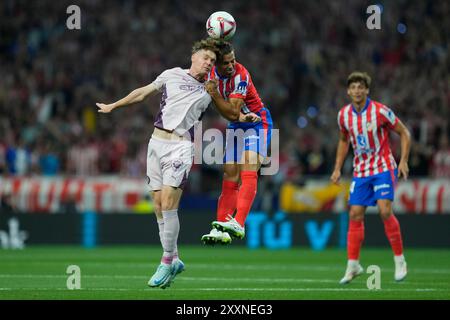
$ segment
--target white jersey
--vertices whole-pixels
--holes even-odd
[[[200,82],[188,74],[189,69],[182,69],[178,67],[177,68],[169,69],[160,74],[153,83],[162,94],[159,111],[153,126],[163,129],[172,131],[183,136],[186,132],[190,131],[191,137],[193,137],[194,128],[200,120],[203,114],[211,103],[212,99],[205,89],[204,83]]]

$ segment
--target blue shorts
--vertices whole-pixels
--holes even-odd
[[[355,177],[353,179],[350,188],[350,192],[349,205],[372,206],[376,206],[377,200],[382,199],[394,200],[394,191],[397,180],[397,169],[391,171],[387,171],[368,177],[359,178]]]
[[[228,124],[226,135],[226,142],[224,158],[224,163],[231,162],[240,162],[244,151],[254,151],[263,157],[267,156],[269,146],[271,141],[273,125],[271,115],[268,109],[263,108],[258,112],[255,113],[261,117],[261,121],[256,123],[233,122]]]

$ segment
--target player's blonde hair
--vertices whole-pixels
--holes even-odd
[[[355,71],[348,76],[347,81],[347,87],[348,87],[353,83],[358,82],[363,83],[366,87],[368,90],[370,87],[371,81],[371,77],[365,72]]]
[[[194,54],[199,51],[202,50],[208,50],[213,52],[217,55],[218,53],[218,49],[216,45],[214,40],[210,38],[206,38],[208,39],[205,39],[195,42],[192,47],[191,53]]]

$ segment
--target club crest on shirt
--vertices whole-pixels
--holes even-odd
[[[367,147],[367,142],[364,135],[359,135],[358,134],[357,139],[358,148],[362,149],[366,149]]]
[[[183,163],[182,160],[176,159],[177,160],[173,160],[172,163],[172,167],[173,167],[175,171],[179,169]]]

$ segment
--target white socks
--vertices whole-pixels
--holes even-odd
[[[358,266],[359,264],[359,260],[348,260],[347,266],[353,268]]]
[[[160,237],[162,245],[164,251],[161,263],[171,264],[177,251],[177,241],[180,228],[177,209],[170,210],[162,211],[163,218],[163,222],[161,224],[158,220],[158,225],[160,229]],[[162,227],[163,230],[161,230],[161,225]]]
[[[402,255],[396,256],[394,254],[394,262],[397,263],[401,263],[405,262],[405,259],[403,253]]]
[[[162,246],[163,246],[164,230],[164,220],[162,217],[161,219],[157,217],[157,220],[159,232],[160,241]],[[175,249],[173,256],[173,260],[177,260],[178,258],[178,249],[176,244]]]

